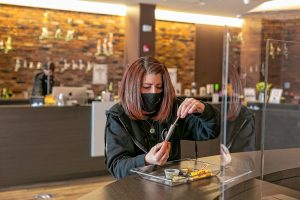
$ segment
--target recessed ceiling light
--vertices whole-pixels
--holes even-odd
[[[300,8],[300,0],[274,0],[272,1],[268,1],[261,4],[255,8],[248,12],[261,12],[286,10],[299,10]]]
[[[216,16],[199,14],[188,13],[172,11],[156,9],[155,12],[155,18],[158,20],[174,21],[181,22],[212,25],[223,26],[242,27],[243,21],[242,19],[233,18],[227,17]]]
[[[250,3],[250,0],[243,0],[243,3],[247,5],[248,4]]]
[[[83,12],[101,14],[115,15],[124,16],[126,15],[126,9],[127,7],[125,5],[113,4],[97,2],[73,0],[63,0],[65,1],[57,0],[25,0],[27,1],[21,0],[0,0],[0,3],[12,5],[24,6],[41,8],[52,9],[63,10],[72,11]]]

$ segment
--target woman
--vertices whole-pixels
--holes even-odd
[[[33,87],[32,92],[32,96],[45,96],[49,94],[51,94],[53,86],[59,84],[54,79],[55,66],[53,62],[49,62],[51,63],[45,63],[44,66],[43,71],[35,75]]]
[[[226,139],[227,137],[226,145],[231,153],[238,152],[253,151],[258,150],[256,142],[255,127],[255,118],[254,113],[245,106],[243,106],[240,97],[243,91],[243,87],[237,70],[235,66],[231,66],[228,70],[229,74],[229,83],[232,87],[232,94],[229,94],[229,101],[227,121],[227,126]]]
[[[106,156],[106,162],[108,169],[113,176],[120,179],[130,174],[130,169],[152,164],[157,165],[163,165],[169,160],[173,160],[180,159],[180,139],[193,140],[206,140],[216,138],[219,133],[219,113],[215,108],[210,105],[191,98],[183,100],[176,97],[166,66],[155,59],[151,57],[142,57],[135,61],[125,72],[119,92],[120,102],[113,106],[107,113],[107,121],[105,133],[105,138],[106,146],[105,150]],[[164,142],[165,134],[177,117],[181,117],[180,118],[169,142]]]

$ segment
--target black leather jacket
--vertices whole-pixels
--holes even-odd
[[[246,107],[242,105],[239,115],[232,121],[227,121],[227,137],[226,135],[227,141],[227,147],[231,153],[237,152],[254,151],[259,149],[259,144],[256,143],[255,122],[255,116],[253,112]]]
[[[156,140],[156,144],[164,140],[160,135],[163,130],[168,130],[171,125],[174,121],[176,117],[177,109],[183,100],[178,98],[172,114],[166,122],[167,123],[157,124],[157,132],[152,136],[140,127],[141,121],[139,120],[131,120],[125,113],[121,105],[116,103],[110,110],[106,112],[107,118],[105,133],[105,150],[106,164],[109,171],[115,178],[120,179],[131,174],[130,169],[143,166],[145,165],[145,156],[147,153],[155,144],[149,140]],[[215,138],[219,135],[220,117],[219,111],[209,104],[205,103],[205,111],[201,114],[192,114],[183,119],[179,119],[173,134],[170,139],[171,145],[170,155],[168,160],[173,160],[180,159],[181,154],[180,143],[180,139],[191,140],[206,140]]]

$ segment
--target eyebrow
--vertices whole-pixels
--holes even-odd
[[[162,83],[155,84],[149,83],[145,82],[147,83],[143,83],[143,85],[160,85],[161,87]]]

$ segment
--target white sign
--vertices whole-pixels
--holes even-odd
[[[106,117],[105,112],[111,108],[115,103],[116,102],[101,102],[93,101],[92,104],[92,117],[91,138],[91,156],[93,157],[104,156],[105,146],[105,140],[104,142],[105,137]]]
[[[177,68],[168,68],[168,70],[170,77],[172,83],[174,88],[176,87],[177,79]]]
[[[275,88],[271,89],[271,91],[269,99],[269,103],[279,104],[280,102],[280,101],[282,94],[283,90],[282,89],[278,89]]]
[[[93,69],[93,84],[107,84],[107,64],[94,64]]]
[[[147,24],[143,24],[142,27],[142,31],[145,32],[152,32],[152,26]]]
[[[255,88],[244,88],[244,91],[245,101],[250,102],[254,102],[256,101],[256,97]]]

